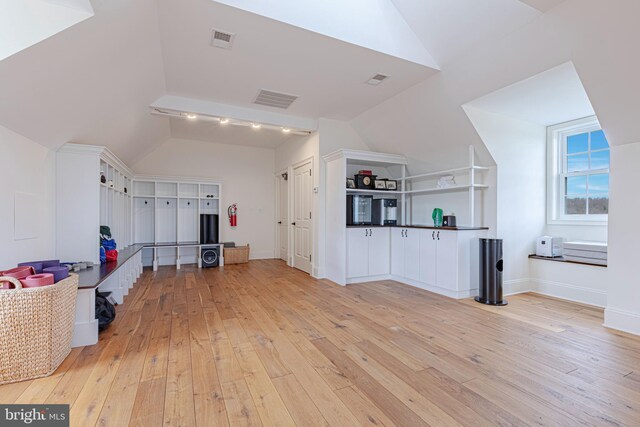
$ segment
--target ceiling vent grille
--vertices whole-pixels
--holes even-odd
[[[383,81],[389,77],[386,75],[381,74],[377,74],[374,76],[365,83],[367,83],[371,85],[378,85]]]
[[[235,34],[217,29],[212,29],[211,46],[227,49],[231,49],[235,38]]]
[[[273,107],[284,109],[287,109],[298,97],[298,96],[271,91],[262,89],[258,94],[254,102],[256,104]]]

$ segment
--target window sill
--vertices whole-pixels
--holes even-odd
[[[591,263],[572,261],[567,260],[563,257],[552,257],[554,258],[540,256],[533,254],[532,254],[527,258],[532,259],[547,261],[560,262],[564,263],[582,265],[586,265],[596,267],[600,267],[607,268],[607,265],[604,265]]]
[[[580,226],[607,226],[609,221],[596,221],[574,220],[548,220],[546,225],[557,225]]]

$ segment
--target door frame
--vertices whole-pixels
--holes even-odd
[[[293,177],[295,169],[308,163],[309,164],[312,178],[311,200],[312,204],[311,209],[312,214],[310,220],[311,224],[310,228],[311,232],[311,246],[310,250],[311,262],[311,269],[310,276],[314,276],[315,267],[317,260],[315,249],[316,240],[315,236],[316,220],[318,215],[316,211],[316,198],[314,197],[315,177],[316,172],[314,166],[314,156],[310,156],[289,166],[288,171],[289,177]],[[295,242],[293,234],[293,225],[291,225],[291,219],[295,216],[294,212],[295,202],[294,204],[295,194],[295,183],[293,179],[289,179],[288,191],[292,196],[288,198],[289,206],[289,230],[288,234],[289,238],[289,245],[290,263],[287,264],[292,267],[294,266]]]
[[[286,173],[289,178],[291,177],[290,168],[285,168],[276,173],[274,177],[276,193],[275,208],[276,215],[275,216],[276,221],[275,224],[275,246],[274,255],[276,259],[281,259],[280,254],[281,240],[279,223],[278,225],[277,222],[281,216],[280,193],[280,183],[282,179],[282,175]],[[291,267],[292,263],[291,238],[291,231],[290,226],[286,226],[287,234],[286,238],[288,243],[287,248],[286,264]],[[286,208],[287,212],[285,213],[286,219],[286,225],[290,224],[291,214],[291,199],[290,179],[288,179],[287,180],[287,190],[288,194]]]

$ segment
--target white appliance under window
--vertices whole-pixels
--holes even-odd
[[[544,257],[558,257],[563,255],[563,239],[559,237],[546,236],[542,236],[537,239],[536,250],[536,255]]]

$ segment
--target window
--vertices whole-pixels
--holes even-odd
[[[548,127],[548,223],[571,223],[606,224],[609,205],[609,181],[610,151],[607,139],[596,118],[592,117]]]

